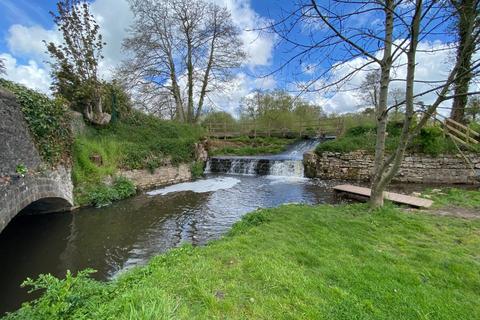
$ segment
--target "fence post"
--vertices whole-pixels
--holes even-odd
[[[226,140],[227,131],[227,127],[226,120],[224,120],[224,140]]]

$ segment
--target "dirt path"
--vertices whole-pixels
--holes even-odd
[[[425,210],[415,211],[429,214],[441,216],[446,216],[462,218],[467,219],[480,219],[480,209],[468,208],[453,206],[446,206],[446,207],[430,209],[431,210]]]

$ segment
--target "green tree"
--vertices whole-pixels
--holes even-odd
[[[474,122],[476,122],[477,121],[477,117],[480,113],[480,98],[479,96],[475,96],[470,98],[466,109],[466,115]]]
[[[99,26],[90,12],[89,3],[78,0],[62,0],[57,2],[57,12],[51,12],[55,24],[63,36],[63,44],[49,43],[45,42],[48,52],[52,58],[51,62],[53,82],[52,87],[56,94],[60,95],[69,101],[73,109],[81,112],[92,122],[96,124],[107,124],[110,120],[110,116],[102,111],[102,86],[99,80],[98,73],[99,61],[103,58],[102,53],[104,43],[99,30]]]

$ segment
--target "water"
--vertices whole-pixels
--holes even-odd
[[[78,210],[73,213],[21,216],[13,220],[0,235],[0,313],[14,310],[20,306],[21,302],[33,297],[18,286],[26,277],[35,277],[41,273],[50,273],[62,278],[67,270],[76,271],[89,267],[98,270],[94,277],[100,280],[111,279],[121,272],[134,266],[144,264],[153,256],[185,242],[201,245],[210,240],[218,238],[246,213],[259,208],[277,206],[284,203],[334,203],[335,201],[327,183],[298,177],[264,176],[224,176],[209,174],[207,178],[191,183],[180,184],[160,189],[119,202],[104,208],[86,208]]]
[[[304,177],[303,154],[312,149],[321,141],[313,139],[309,140],[302,140],[289,147],[285,152],[275,155],[253,156],[235,157],[231,156],[215,157],[211,158],[207,164],[206,172],[213,173],[221,173],[247,175],[261,175],[284,176],[293,176]]]

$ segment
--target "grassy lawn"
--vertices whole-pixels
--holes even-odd
[[[54,278],[45,277],[36,285],[49,287],[46,294],[33,305],[26,305],[10,319],[480,319],[480,220],[468,220],[404,212],[389,206],[377,212],[369,212],[365,204],[344,206],[313,206],[291,205],[257,211],[248,215],[233,227],[229,235],[204,247],[185,246],[156,257],[146,266],[129,271],[115,281],[105,284],[79,277],[60,281]]]
[[[211,140],[209,143],[209,154],[212,156],[230,155],[235,156],[244,156],[281,153],[286,150],[288,146],[296,141],[297,139],[272,137],[258,137],[256,138],[242,137],[225,140]]]
[[[431,199],[434,201],[434,207],[439,208],[449,206],[449,207],[453,206],[466,208],[471,209],[480,209],[480,192],[477,190],[469,190],[454,188],[446,188],[444,189],[431,189],[424,192],[422,194],[423,197]]]

